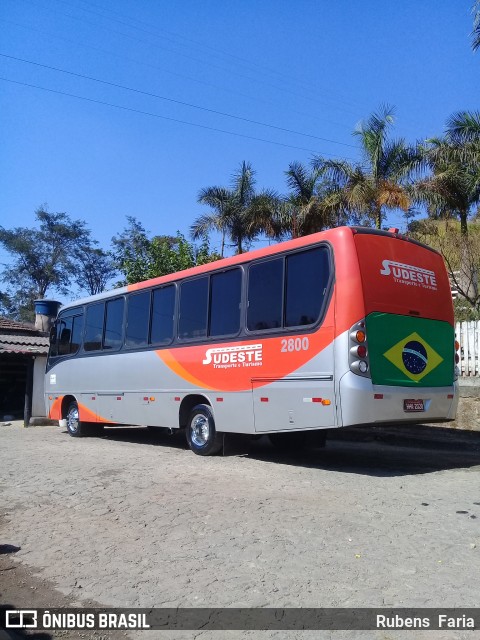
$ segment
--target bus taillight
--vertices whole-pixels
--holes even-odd
[[[369,376],[369,368],[367,340],[364,321],[360,321],[351,328],[349,336],[350,340],[349,353],[349,363],[351,371],[358,375]]]
[[[367,355],[367,350],[366,346],[363,344],[361,345],[352,347],[350,351],[350,352],[353,356],[361,359],[365,359]]]
[[[356,332],[355,337],[356,341],[359,343],[364,343],[366,340],[366,335],[364,331],[360,330]]]

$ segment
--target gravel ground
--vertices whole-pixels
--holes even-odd
[[[63,602],[121,607],[370,607],[479,607],[480,581],[480,448],[474,444],[437,446],[423,442],[417,448],[384,442],[330,442],[326,449],[295,456],[280,455],[262,440],[255,443],[249,456],[201,458],[184,449],[182,438],[153,434],[145,429],[107,429],[104,438],[73,439],[57,426],[23,429],[18,422],[0,428],[0,543],[21,548],[8,556],[8,565],[21,564],[21,569],[43,584],[35,598],[35,606],[53,607],[52,592]],[[179,639],[288,638],[381,638],[474,638],[479,632],[384,631],[378,632],[131,632],[130,637]],[[0,590],[5,598],[16,571],[0,571]],[[17,593],[16,607],[33,605],[26,589]]]

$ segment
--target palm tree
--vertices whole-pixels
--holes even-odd
[[[406,213],[411,205],[406,183],[407,179],[419,162],[419,154],[402,140],[388,140],[388,128],[393,124],[393,108],[385,105],[378,112],[371,115],[366,122],[362,122],[352,134],[359,139],[363,162],[354,164],[344,161],[328,160],[318,157],[314,159],[314,164],[320,174],[329,178],[336,187],[332,193],[351,214],[371,220],[380,229],[385,216],[385,209],[401,208]]]
[[[472,46],[473,52],[480,48],[480,0],[475,0],[474,4],[472,8],[472,13],[474,17],[473,30],[471,34],[472,38]]]
[[[450,276],[460,294],[475,307],[479,298],[478,263],[475,254],[479,247],[469,235],[468,220],[480,204],[480,112],[463,112],[455,113],[448,119],[444,137],[427,140],[419,149],[423,155],[424,165],[429,174],[413,185],[412,192],[414,199],[419,203],[426,204],[429,218],[448,220],[452,218],[460,219],[460,233],[456,258],[460,261],[456,263],[442,250],[445,259],[450,272]]]
[[[430,175],[416,182],[413,189],[414,197],[420,202],[426,203],[430,217],[445,218],[454,217],[460,219],[461,233],[465,238],[468,234],[468,218],[474,208],[480,204],[480,112],[457,112],[448,119],[444,138],[431,138],[420,149],[425,167],[430,171]]]
[[[290,192],[283,200],[276,216],[277,227],[280,231],[276,237],[281,238],[288,236],[294,238],[303,236],[346,223],[348,218],[346,206],[335,184],[321,177],[321,172],[318,167],[312,164],[311,170],[298,162],[292,162],[285,173]]]
[[[275,224],[275,213],[278,206],[279,199],[275,192],[266,189],[257,194],[255,190],[255,173],[251,165],[244,161],[233,175],[230,189],[215,186],[202,189],[199,193],[198,202],[209,206],[213,211],[198,217],[191,227],[191,234],[194,240],[203,237],[209,232],[213,230],[219,231],[222,235],[222,243],[221,254],[223,257],[226,235],[237,248],[237,253],[242,253],[246,242],[253,241],[259,233],[265,233],[274,236],[277,231]]]
[[[215,230],[221,233],[222,237],[221,246],[221,256],[224,257],[225,239],[229,226],[229,222],[231,218],[232,200],[232,193],[227,189],[220,187],[210,187],[200,190],[198,197],[198,202],[210,206],[213,212],[206,213],[199,216],[191,227],[191,236],[195,239],[206,237],[211,230]]]
[[[452,114],[447,121],[446,133],[446,137],[448,141],[454,144],[464,144],[480,142],[480,112],[478,111],[471,112],[465,111],[461,111]]]

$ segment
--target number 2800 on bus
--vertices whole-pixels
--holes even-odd
[[[328,430],[346,426],[449,421],[455,418],[458,395],[456,376],[453,308],[448,276],[440,253],[393,231],[381,231],[357,227],[340,227],[86,298],[63,306],[52,329],[45,388],[48,414],[77,438],[107,425],[143,425],[184,430],[191,450],[201,456],[220,452],[229,434],[267,435],[279,446],[320,442]]]

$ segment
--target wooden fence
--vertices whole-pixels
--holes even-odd
[[[457,322],[455,326],[455,338],[460,344],[460,358],[459,367],[461,376],[467,377],[480,376],[480,321],[466,321],[464,322]]]

